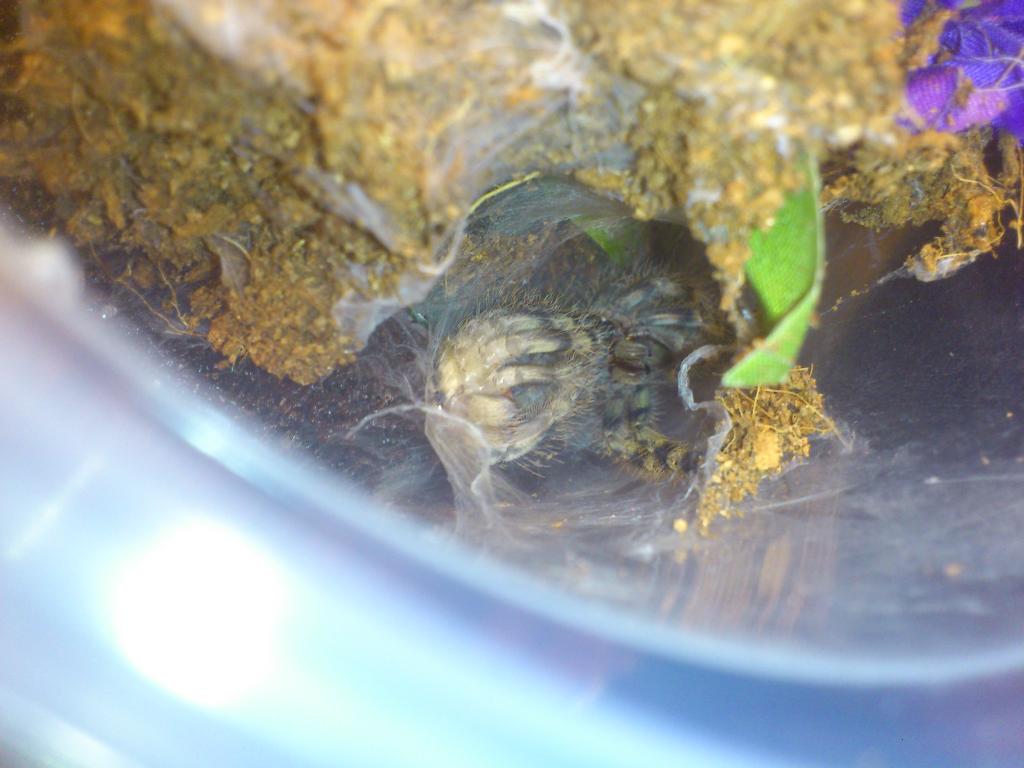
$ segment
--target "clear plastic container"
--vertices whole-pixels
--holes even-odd
[[[111,765],[638,764],[1017,765],[1024,754],[1024,384],[1024,263],[1015,252],[982,261],[939,283],[922,284],[895,272],[908,243],[831,226],[830,269],[820,320],[805,354],[848,441],[773,480],[740,518],[689,550],[685,563],[645,564],[647,588],[614,603],[495,560],[385,510],[320,468],[260,439],[258,427],[199,387],[190,372],[152,355],[131,326],[82,294],[73,261],[59,248],[7,241],[0,262],[0,345],[6,356],[0,403],[0,749],[13,764]]]

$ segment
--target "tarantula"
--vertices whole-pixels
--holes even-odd
[[[592,449],[649,477],[675,477],[692,471],[698,459],[689,445],[666,436],[657,429],[660,391],[672,385],[680,362],[693,348],[725,338],[727,325],[719,314],[710,277],[699,283],[680,271],[656,272],[650,265],[605,276],[590,298],[561,306],[558,299],[531,299],[520,296],[465,318],[438,346],[429,394],[443,409],[476,425],[489,447],[493,463],[540,463],[566,446]]]

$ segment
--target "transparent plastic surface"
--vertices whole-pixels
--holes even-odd
[[[1010,534],[1024,516],[1020,493],[1023,476],[1021,285],[1019,259],[989,260],[933,287],[922,285],[901,269],[902,255],[911,250],[910,235],[877,236],[830,222],[829,271],[819,321],[802,358],[814,370],[839,435],[815,440],[811,457],[763,484],[756,499],[741,505],[742,517],[714,524],[712,538],[677,534],[671,523],[692,514],[701,477],[696,467],[674,479],[640,477],[592,450],[578,430],[541,459],[502,460],[485,429],[438,405],[439,350],[468,320],[501,313],[562,310],[577,292],[591,309],[659,255],[698,273],[701,259],[695,247],[646,227],[631,233],[626,266],[615,266],[579,224],[617,231],[631,221],[620,208],[564,181],[520,185],[484,205],[471,220],[451,271],[427,303],[391,321],[361,362],[395,392],[390,406],[362,417],[347,436],[376,450],[375,461],[392,464],[373,487],[379,499],[414,516],[439,521],[471,546],[513,563],[545,581],[706,640],[758,641],[783,650],[824,652],[843,663],[829,673],[850,676],[892,674],[928,677],[1018,659],[1023,544]],[[660,415],[685,421],[684,433],[701,459],[724,425],[707,400],[717,361],[706,344],[696,354],[712,358],[681,370],[681,392],[661,396]],[[421,442],[418,452],[397,454],[389,420],[407,422],[413,435],[424,431],[445,469]],[[691,379],[703,372],[705,380],[696,400],[684,404]],[[657,634],[647,640],[672,647],[674,638]],[[403,364],[395,353],[416,350]],[[482,337],[476,349],[496,343]],[[698,335],[686,352],[701,347]]]
[[[925,367],[976,351],[959,389],[936,377],[830,379],[838,414],[849,425],[895,397],[905,418],[853,429],[855,451],[789,472],[741,519],[695,547],[684,568],[664,562],[659,577],[628,612],[609,612],[551,590],[396,521],[357,494],[261,446],[252,433],[187,394],[189,374],[155,364],[143,352],[87,317],[70,264],[44,260],[53,250],[4,254],[20,280],[4,283],[2,331],[10,369],[3,400],[4,493],[0,700],[0,746],[18,762],[52,759],[70,765],[391,762],[429,753],[442,762],[624,764],[792,762],[1013,765],[1024,748],[1017,573],[1018,476],[1006,467],[1020,446],[1002,400],[984,399],[968,420],[908,397],[931,387],[977,405],[975,369],[1020,338],[1020,260],[985,261],[936,286],[891,279],[869,296],[902,291],[861,321],[888,331],[892,311],[924,313],[918,333],[867,346],[880,367],[901,359]],[[837,260],[858,256],[850,282],[865,285],[889,268],[882,254],[890,242],[833,249]],[[936,356],[926,343],[947,345],[952,326],[936,322],[936,299],[951,319],[959,310],[979,313],[994,324],[980,337],[965,328],[957,346]],[[1017,397],[1012,361],[985,369],[986,392]],[[818,337],[835,351],[854,320],[826,311]],[[986,444],[984,470],[967,464],[975,424]],[[852,464],[858,439],[876,451],[876,460]],[[900,429],[931,427],[922,443],[899,430],[897,446],[884,442]],[[28,272],[50,276],[46,289],[24,290]],[[856,465],[874,482],[847,490]],[[936,458],[959,446],[953,466]]]
[[[617,765],[768,763],[771,758],[839,764],[1014,764],[1024,752],[1024,493],[1024,263],[1015,251],[966,267],[949,280],[922,286],[900,270],[909,245],[830,224],[828,273],[819,321],[805,351],[842,437],[815,443],[813,458],[764,485],[740,518],[719,522],[710,538],[678,535],[671,523],[690,514],[697,471],[676,482],[631,476],[605,451],[575,450],[519,468],[495,460],[495,441],[438,409],[436,377],[445,343],[487,305],[508,309],[614,297],[614,285],[693,245],[655,243],[655,225],[636,233],[624,207],[566,185],[552,195],[503,197],[484,236],[459,216],[488,187],[525,170],[622,172],[635,161],[625,141],[643,92],[582,56],[557,11],[543,0],[462,6],[164,0],[162,4],[210,51],[287,90],[295,110],[316,123],[317,161],[270,143],[257,120],[231,150],[283,163],[292,196],[315,200],[320,224],[344,221],[402,262],[355,262],[339,250],[328,271],[346,286],[326,303],[344,338],[369,345],[356,364],[308,387],[291,387],[243,363],[225,372],[208,348],[174,348],[123,306],[81,294],[81,277],[59,249],[3,243],[0,327],[8,370],[0,399],[4,515],[0,525],[0,744],[20,761],[186,765],[402,762]],[[714,376],[716,339],[695,339],[668,390],[665,430],[686,438],[698,457],[722,435],[722,421],[697,374]],[[260,291],[239,227],[208,234],[229,295]],[[565,252],[617,262],[616,242],[630,243],[622,263],[581,271]],[[466,259],[475,241],[489,259]]]
[[[463,558],[421,532],[389,522],[368,499],[259,445],[252,431],[190,398],[177,380],[85,310],[77,268],[68,253],[53,243],[32,246],[5,239],[1,244],[0,333],[7,366],[0,415],[0,500],[0,761],[5,765],[119,766],[444,765],[675,765],[681,756],[703,764],[744,765],[757,755],[700,729],[648,720],[636,706],[600,694],[608,648],[538,622],[506,601],[475,592],[468,569],[438,568],[438,553]],[[529,638],[496,641],[509,626],[563,645],[545,650]]]

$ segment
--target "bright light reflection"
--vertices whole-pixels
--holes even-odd
[[[119,572],[112,596],[112,622],[119,647],[138,671],[170,692],[201,706],[220,707],[236,703],[261,686],[273,671],[286,594],[283,576],[275,561],[234,530],[215,522],[198,519],[176,526],[130,562]]]

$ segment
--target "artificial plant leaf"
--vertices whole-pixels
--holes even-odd
[[[760,300],[768,332],[765,338],[755,341],[751,348],[723,377],[723,386],[748,387],[780,383],[788,374],[798,355],[809,326],[819,295],[824,269],[823,223],[818,203],[819,183],[816,163],[808,161],[809,182],[805,188],[789,196],[769,229],[753,233],[750,240],[751,255],[745,267],[747,279]]]

